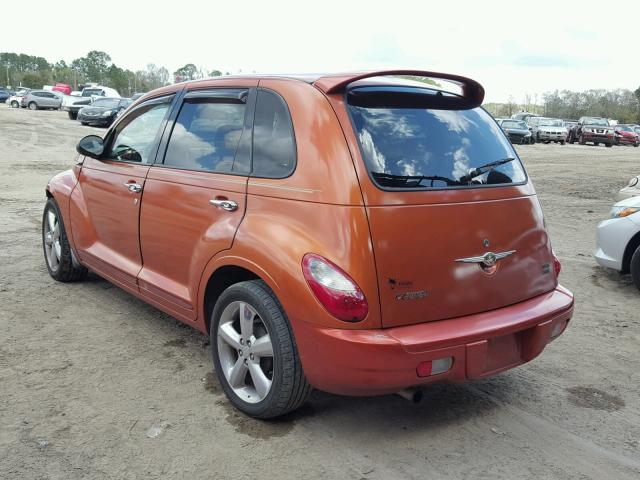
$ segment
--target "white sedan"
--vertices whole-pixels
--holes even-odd
[[[618,200],[621,200],[635,196],[640,196],[640,175],[635,177],[634,177],[629,181],[628,185],[620,190],[618,194]]]
[[[596,261],[599,265],[617,270],[622,273],[631,273],[635,285],[640,289],[640,196],[635,196],[621,201],[615,204],[610,213],[610,219],[602,221],[597,228],[597,248],[595,254]]]

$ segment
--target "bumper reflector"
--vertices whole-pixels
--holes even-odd
[[[561,322],[556,322],[551,332],[550,336],[552,339],[558,336],[565,330],[567,323],[566,321],[559,321]]]
[[[418,377],[425,377],[439,374],[443,373],[447,371],[451,368],[453,361],[453,357],[444,358],[421,362],[417,367],[416,370]]]

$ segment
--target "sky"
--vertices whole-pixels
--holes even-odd
[[[134,70],[143,69],[149,63],[165,66],[171,72],[189,62],[210,70],[267,73],[307,73],[399,68],[421,69],[466,75],[478,80],[486,89],[486,101],[507,101],[510,97],[522,104],[526,94],[541,101],[542,93],[558,89],[626,88],[634,90],[640,86],[640,67],[638,63],[638,9],[635,2],[551,1],[468,1],[442,2],[397,0],[393,2],[335,0],[297,1],[197,1],[161,2],[113,0],[87,4],[62,3],[69,8],[52,7],[51,1],[30,0],[26,21],[3,21],[0,30],[0,50],[42,56],[51,62],[62,59],[68,62],[93,50],[106,51],[118,66]]]

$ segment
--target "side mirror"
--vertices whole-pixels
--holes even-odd
[[[94,135],[88,135],[81,139],[76,148],[77,152],[84,156],[88,156],[94,158],[99,158],[102,154],[104,150],[104,142],[102,138],[98,136]]]

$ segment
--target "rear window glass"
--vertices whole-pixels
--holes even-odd
[[[382,188],[413,189],[438,188],[472,188],[484,185],[501,185],[525,182],[526,178],[524,170],[508,140],[490,115],[481,108],[454,110],[424,108],[425,98],[416,99],[417,108],[407,108],[406,97],[398,109],[385,100],[378,108],[374,101],[358,102],[367,106],[358,106],[349,101],[349,108],[364,160],[374,182]],[[427,89],[428,93],[416,92],[416,98],[435,94]]]

